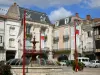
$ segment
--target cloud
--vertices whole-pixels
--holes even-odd
[[[50,13],[49,18],[51,22],[55,22],[57,20],[67,17],[72,15],[72,12],[68,10],[64,9],[66,8],[60,7],[59,9],[55,10]]]
[[[95,8],[100,7],[100,0],[0,0],[0,5],[6,5],[11,6],[15,1],[18,5],[23,6],[27,6],[25,7],[29,6],[27,7],[32,6],[36,6],[40,8],[44,8],[53,7],[51,6],[57,7],[62,6],[75,4],[79,4],[83,3],[83,6],[87,7],[85,6],[89,7],[88,6],[91,8]]]
[[[85,5],[86,5],[90,8],[96,8],[100,7],[100,0],[85,0],[83,1]]]
[[[26,5],[30,6],[34,6],[32,5],[42,8],[47,8],[45,7],[55,6],[56,7],[66,5],[77,4],[81,2],[83,0],[0,0],[0,4],[10,5],[14,3],[15,1],[18,5],[23,6],[28,6]]]
[[[91,8],[95,8],[100,7],[100,0],[92,0],[89,2],[88,3]]]

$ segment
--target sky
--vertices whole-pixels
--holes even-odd
[[[27,8],[33,10],[41,12],[45,12],[48,16],[51,22],[53,23],[57,20],[70,16],[74,16],[76,12],[77,13],[78,13],[81,18],[85,19],[86,17],[86,15],[91,15],[91,18],[100,18],[100,0],[0,0],[0,14],[5,14],[10,6],[15,2],[21,7]],[[3,9],[5,10],[2,10]]]

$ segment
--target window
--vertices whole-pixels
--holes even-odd
[[[40,16],[40,21],[42,22],[46,22],[46,17]]]
[[[88,59],[82,59],[82,61],[88,61]]]
[[[96,61],[96,63],[100,63],[100,61]]]
[[[100,36],[100,28],[98,28],[98,33]]]
[[[2,36],[0,36],[0,43],[2,43]]]
[[[59,25],[65,25],[65,19],[63,19],[59,21]]]
[[[11,35],[15,35],[15,32],[14,34],[15,30],[15,27],[13,26],[12,25],[9,29],[10,36]]]
[[[100,49],[100,40],[95,40],[96,45],[96,49]]]
[[[81,59],[79,59],[79,62],[81,62]]]
[[[90,37],[92,36],[90,31],[87,32],[89,38]]]
[[[68,24],[69,22],[69,18],[66,18],[65,20],[65,24]]]
[[[15,39],[11,38],[9,40],[9,47],[15,47]]]
[[[30,33],[31,25],[27,24],[26,27],[26,33],[29,34]]]
[[[59,21],[57,21],[56,24],[56,26],[59,26]]]

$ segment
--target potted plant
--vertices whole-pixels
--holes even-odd
[[[26,39],[29,40],[32,38],[32,34],[26,34]]]
[[[78,70],[81,71],[84,69],[84,64],[82,62],[78,62]],[[72,67],[75,72],[75,70],[76,64],[74,60],[72,63]]]
[[[47,35],[44,36],[44,41],[47,41]]]

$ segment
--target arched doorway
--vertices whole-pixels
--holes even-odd
[[[62,54],[62,56],[61,54],[58,58],[57,57],[58,61],[67,60],[68,60],[68,59],[67,55]]]

